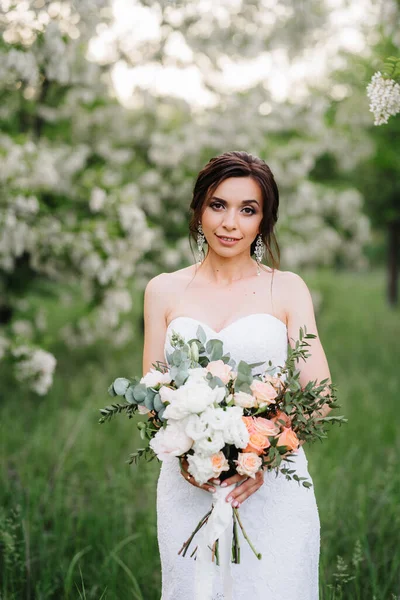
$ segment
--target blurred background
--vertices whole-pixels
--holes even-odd
[[[161,576],[156,535],[155,503],[158,461],[129,466],[129,454],[142,444],[134,421],[122,417],[100,426],[99,409],[111,402],[106,389],[117,376],[142,375],[144,286],[151,277],[195,263],[188,236],[189,205],[196,175],[211,157],[229,150],[245,150],[263,158],[272,169],[280,189],[281,203],[276,233],[281,252],[280,270],[298,272],[312,292],[319,332],[338,391],[347,426],[332,428],[327,441],[305,447],[321,520],[320,600],[399,600],[400,594],[399,357],[400,117],[391,117],[386,125],[374,126],[365,86],[387,56],[400,56],[400,3],[395,0],[107,0],[51,1],[0,0],[0,492],[0,599],[5,600],[38,600],[67,598],[159,600]]]

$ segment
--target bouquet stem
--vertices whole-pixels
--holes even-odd
[[[184,550],[183,555],[184,557],[189,547],[192,540],[195,535],[207,521],[212,511],[212,507],[209,512],[202,518],[188,539],[183,545],[179,551],[178,550],[178,555],[181,554],[182,550]]]
[[[216,564],[219,565],[219,539],[218,539],[214,542],[212,552],[212,562],[214,562],[214,556],[216,559]]]
[[[257,552],[254,547],[249,538],[243,526],[239,516],[239,512],[238,508],[233,508],[233,513],[235,518],[239,525],[246,540],[254,553],[259,560],[261,560],[262,556],[262,554]],[[240,552],[240,548],[239,546],[239,550]]]
[[[233,508],[233,517],[234,515],[233,524],[233,537],[232,542],[233,542],[232,546],[233,550],[233,561],[236,565],[240,563],[240,545],[238,531],[237,523],[237,519],[235,517],[235,513]]]

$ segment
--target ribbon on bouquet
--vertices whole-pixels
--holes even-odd
[[[222,488],[219,485],[215,486],[215,492],[212,493],[213,509],[208,519],[207,523],[203,526],[198,534],[198,545],[196,555],[195,590],[195,600],[212,600],[213,586],[213,582],[217,567],[215,562],[212,561],[212,548],[215,541],[219,538],[219,566],[221,573],[224,595],[224,600],[232,600],[232,577],[230,565],[231,561],[232,534],[233,524],[233,511],[231,503],[225,501],[225,497],[236,487],[237,483],[234,483],[229,486]]]

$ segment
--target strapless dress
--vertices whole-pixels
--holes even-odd
[[[240,532],[241,555],[239,564],[231,564],[233,583],[233,600],[319,600],[319,587],[320,521],[313,487],[307,488],[293,480],[289,482],[282,473],[265,472],[263,485],[240,505],[241,520],[255,548],[262,553],[262,559],[258,560]],[[169,457],[162,462],[157,485],[157,532],[162,574],[162,591],[161,600],[194,600],[195,566],[196,562],[188,552],[185,557],[177,554],[200,520],[211,507],[212,493],[193,486],[181,475],[178,457]],[[179,316],[172,320],[168,326],[164,349],[164,354],[174,351],[169,341],[173,329],[188,340],[196,336],[197,327],[201,325],[209,339],[216,338],[222,340],[225,349],[237,363],[241,360],[251,363],[262,361],[266,363],[254,368],[251,374],[255,375],[269,367],[268,360],[274,365],[282,365],[287,357],[287,327],[281,320],[268,313],[258,313],[241,317],[218,332],[207,325],[191,317]],[[302,445],[289,464],[297,473],[312,482],[305,453]],[[221,580],[217,572],[214,578],[213,600],[225,600]]]

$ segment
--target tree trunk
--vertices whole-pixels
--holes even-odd
[[[395,221],[388,224],[388,298],[389,304],[393,306],[397,305],[398,297],[398,283],[399,261],[400,222]]]

